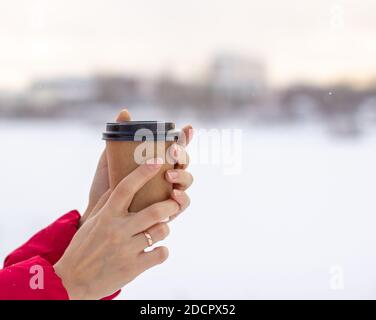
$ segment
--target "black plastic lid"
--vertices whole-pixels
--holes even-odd
[[[106,128],[106,132],[103,133],[103,139],[111,141],[174,141],[178,138],[179,132],[175,130],[175,123],[170,122],[152,121],[125,121],[127,122],[111,123],[107,123]]]

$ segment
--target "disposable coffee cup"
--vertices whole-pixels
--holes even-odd
[[[106,130],[103,134],[103,138],[106,142],[106,147],[109,175],[109,185],[113,191],[121,181],[141,164],[145,163],[148,159],[159,158],[163,160],[163,164],[158,174],[145,184],[136,194],[129,208],[129,212],[137,212],[155,203],[169,199],[172,191],[172,184],[166,181],[165,176],[166,171],[175,167],[175,164],[170,156],[169,149],[178,139],[179,135],[179,131],[175,129],[175,124],[171,122],[149,121],[128,121],[116,123],[107,123]]]

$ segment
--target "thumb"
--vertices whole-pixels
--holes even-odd
[[[143,164],[138,167],[127,176],[117,185],[115,189],[112,193],[107,203],[112,210],[110,210],[114,215],[123,214],[127,211],[136,193],[150,180],[158,173],[163,163],[163,159],[158,158],[156,159],[149,159]]]
[[[117,122],[131,121],[131,116],[128,110],[127,109],[123,109],[118,115],[116,119]],[[107,158],[105,154],[105,152],[103,152],[100,158],[97,168],[97,170],[107,166]]]
[[[118,122],[130,121],[131,120],[131,116],[128,110],[127,109],[123,109],[118,115],[116,119],[117,123]]]

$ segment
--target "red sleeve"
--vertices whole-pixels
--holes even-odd
[[[53,265],[58,261],[65,251],[71,240],[78,229],[80,218],[78,211],[74,210],[64,215],[47,227],[36,234],[25,243],[7,256],[4,263],[4,267],[6,267],[31,258],[37,256],[39,256]]]
[[[8,267],[13,267],[19,263],[32,258],[38,256],[46,262],[50,264],[50,269],[59,260],[65,251],[78,229],[80,219],[80,215],[78,211],[74,210],[64,215],[29,239],[27,242],[15,250],[6,257],[4,264],[5,269],[0,271],[0,272],[4,272],[4,270],[12,270]],[[110,296],[102,299],[104,300],[113,300],[120,292],[120,290]],[[2,286],[0,286],[0,297],[2,297],[4,291]]]
[[[38,256],[0,270],[0,300],[65,300],[69,299],[68,295],[59,277],[55,273],[54,269],[50,263]]]

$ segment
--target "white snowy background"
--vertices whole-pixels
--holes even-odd
[[[222,127],[243,129],[243,166],[240,175],[225,175],[223,166],[197,163],[198,156],[192,147],[191,154],[193,165],[189,168],[195,177],[195,182],[189,193],[192,199],[192,206],[171,225],[172,232],[166,243],[170,250],[170,257],[167,262],[143,274],[124,289],[119,299],[197,299],[325,298],[376,298],[376,205],[375,201],[376,173],[376,133],[370,132],[357,138],[341,139],[327,135],[323,129],[315,126],[265,127],[257,128],[245,122],[240,125],[234,123]],[[8,121],[0,123],[0,255],[1,259],[41,228],[71,209],[84,210],[89,188],[99,155],[104,145],[100,138],[104,126],[73,122],[38,122]],[[213,128],[213,124],[194,122],[196,128]]]

